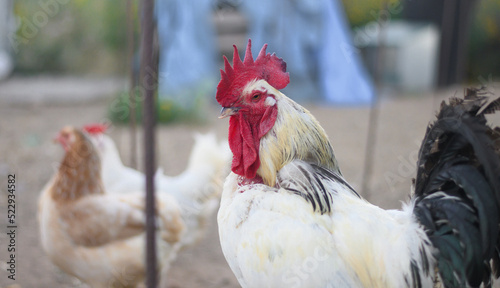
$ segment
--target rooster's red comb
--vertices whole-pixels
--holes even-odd
[[[251,51],[251,41],[249,38],[243,63],[239,56],[237,47],[233,45],[234,49],[233,58],[233,67],[224,55],[224,67],[225,71],[221,69],[221,79],[217,87],[216,100],[224,107],[228,107],[236,102],[240,95],[244,87],[249,81],[257,79],[264,79],[272,86],[277,89],[283,89],[289,84],[289,75],[286,71],[286,63],[274,54],[266,53],[267,44],[264,44],[258,56],[254,61]]]
[[[88,134],[93,135],[101,134],[105,133],[108,127],[107,125],[103,124],[88,124],[90,125],[85,125],[83,128]]]

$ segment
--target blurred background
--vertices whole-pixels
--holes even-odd
[[[333,82],[343,74],[350,74],[343,82],[361,79],[360,83],[369,82],[365,90],[353,93],[370,94],[372,82],[391,91],[417,93],[457,84],[476,83],[487,84],[500,76],[500,0],[422,1],[400,0],[304,1],[279,0],[271,1],[213,0],[182,1],[164,0],[157,2],[156,8],[160,53],[159,99],[169,99],[183,111],[197,105],[195,100],[188,101],[183,98],[206,98],[205,94],[213,93],[224,53],[230,58],[233,43],[243,50],[249,37],[254,40],[254,50],[259,50],[264,43],[269,43],[268,51],[277,53],[287,61],[292,77],[291,97],[297,100],[330,102],[336,104],[367,104],[374,96],[355,95],[347,100],[335,95],[325,82]],[[7,0],[0,3],[0,78],[4,80],[38,76],[104,78],[127,81],[131,65],[138,70],[138,34],[140,25],[138,1],[133,1],[132,17],[127,19],[127,4],[110,1],[19,1]],[[128,57],[127,22],[132,22],[135,35],[134,47],[135,57],[132,63]],[[359,66],[350,73],[348,66]]]
[[[285,59],[292,82],[283,92],[311,111],[324,127],[332,141],[344,175],[370,201],[385,208],[396,208],[409,196],[418,148],[427,124],[433,117],[440,101],[454,95],[461,96],[465,86],[488,86],[489,92],[498,94],[500,74],[500,0],[323,0],[252,0],[157,0],[155,10],[158,69],[149,71],[147,76],[158,80],[157,109],[157,162],[168,175],[175,175],[185,170],[194,132],[214,131],[219,139],[227,139],[228,121],[217,119],[219,108],[214,97],[224,54],[231,62],[234,43],[243,57],[247,41],[251,37],[254,58],[264,43],[269,43],[267,51]],[[0,247],[0,287],[87,287],[63,273],[50,263],[40,246],[37,219],[37,197],[62,157],[63,150],[52,144],[51,139],[64,125],[81,126],[88,123],[112,123],[109,133],[116,142],[124,164],[143,170],[142,130],[132,133],[128,125],[133,114],[139,128],[142,115],[139,69],[140,41],[140,1],[1,0],[0,6],[0,171],[0,215],[6,215],[6,175],[14,173],[18,176],[18,280],[11,282],[6,275],[6,249]],[[220,251],[216,223],[213,215],[205,240],[197,246],[184,250],[172,265],[170,287],[239,287]],[[1,233],[0,243],[6,243],[6,234]]]

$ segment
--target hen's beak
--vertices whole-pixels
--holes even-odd
[[[237,114],[240,109],[239,107],[223,107],[218,118],[221,119],[225,118],[229,116]]]
[[[53,138],[53,143],[61,145],[65,151],[68,151],[69,144],[66,138],[59,132],[57,136]]]
[[[57,143],[61,144],[63,141],[61,134],[60,133],[52,139],[54,144],[59,144]]]

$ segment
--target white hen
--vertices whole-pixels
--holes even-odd
[[[214,133],[204,134],[194,134],[195,143],[192,149],[187,168],[178,176],[166,176],[160,167],[155,174],[155,185],[159,195],[165,193],[173,196],[178,202],[183,219],[187,227],[187,231],[184,235],[182,241],[183,245],[189,245],[199,240],[203,234],[206,220],[209,216],[213,214],[219,203],[221,189],[224,177],[228,174],[231,154],[227,141],[218,144]],[[109,193],[127,193],[130,189],[139,190],[144,190],[144,174],[127,166],[123,165],[114,141],[108,135],[104,134],[105,128],[101,125],[89,125],[84,128],[90,135],[102,158],[102,175],[105,188]]]

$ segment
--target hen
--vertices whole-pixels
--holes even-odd
[[[500,129],[487,127],[485,115],[500,109],[500,98],[486,105],[487,98],[476,90],[469,90],[464,99],[452,98],[448,104],[443,103],[436,121],[428,127],[419,155],[415,192],[410,202],[400,210],[384,210],[369,203],[358,195],[342,176],[331,145],[324,130],[308,111],[277,90],[286,87],[289,80],[285,62],[274,55],[267,54],[265,44],[257,58],[253,59],[249,40],[244,60],[240,60],[235,46],[232,67],[224,56],[225,71],[221,70],[222,78],[217,88],[216,100],[222,105],[221,118],[230,116],[229,143],[233,153],[232,172],[225,181],[218,217],[220,239],[223,252],[228,263],[242,287],[434,287],[439,281],[444,287],[491,286],[491,277],[499,275],[500,171],[499,149]]]
[[[145,174],[124,165],[121,159],[117,148],[113,140],[108,135],[104,134],[107,129],[107,125],[97,124],[83,126],[83,129],[89,136],[99,154],[101,161],[101,174],[102,180],[107,193],[128,193],[132,191],[140,191],[145,189]]]
[[[218,206],[220,198],[220,189],[224,178],[227,174],[231,155],[227,142],[218,144],[214,133],[204,134],[194,134],[195,143],[192,149],[187,168],[179,175],[170,177],[165,175],[160,167],[155,174],[156,192],[173,196],[181,209],[181,214],[187,228],[181,240],[183,246],[192,244],[201,239],[204,233],[206,221],[213,213]],[[144,174],[124,165],[121,160],[115,144],[111,138],[105,134],[106,126],[95,124],[85,126],[84,129],[88,132],[102,159],[102,174],[103,182],[107,192],[114,193],[128,193],[128,191],[143,191],[145,186]]]
[[[135,287],[143,282],[145,274],[145,204],[144,193],[140,192],[124,194],[116,194],[106,193],[101,180],[101,168],[99,156],[88,136],[81,131],[71,127],[65,127],[59,133],[56,139],[65,150],[65,155],[56,173],[43,190],[40,197],[38,214],[42,247],[54,264],[67,273],[94,287]],[[165,276],[170,260],[174,257],[184,230],[184,225],[177,202],[171,196],[162,194],[157,197],[157,215],[158,219],[157,242],[159,267],[162,281],[166,280]]]

